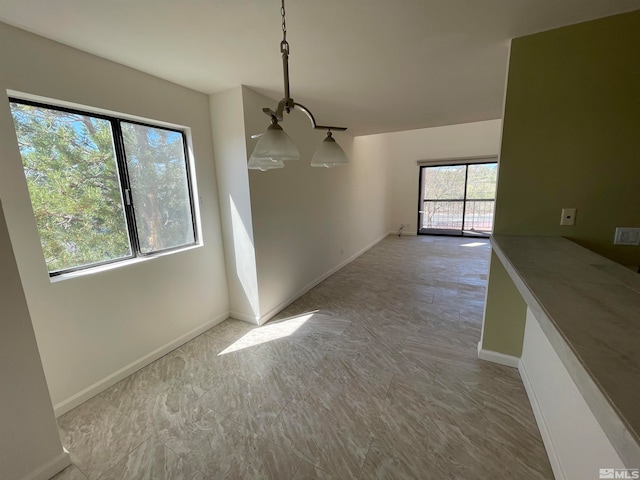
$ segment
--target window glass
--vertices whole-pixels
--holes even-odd
[[[488,199],[493,200],[495,197],[497,178],[497,163],[488,163],[486,164],[469,164],[468,169],[467,194],[467,199]]]
[[[423,170],[424,177],[423,180],[425,198],[432,200],[457,199],[464,198],[466,165],[454,165],[452,166],[441,166],[425,168]]]
[[[492,233],[495,203],[495,196],[497,177],[497,163],[488,163],[486,164],[472,164],[468,165],[467,197],[465,203],[464,229],[469,232],[488,235]]]
[[[131,122],[112,117],[11,98],[10,104],[29,192],[47,266],[51,275],[194,244],[196,239],[190,178],[183,132],[162,127]]]
[[[122,122],[123,139],[140,247],[142,254],[194,243],[195,241],[183,138],[180,132],[137,124]]]
[[[11,108],[28,188],[45,259],[50,273],[130,257],[132,253],[123,205],[111,121],[101,118],[11,102]]]
[[[493,227],[494,208],[497,173],[497,163],[466,164],[439,166],[421,166],[419,225],[418,233],[429,234],[484,236],[491,234]]]

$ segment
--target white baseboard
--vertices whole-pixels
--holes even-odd
[[[106,377],[93,384],[76,394],[54,405],[55,416],[58,417],[105,390],[116,383],[189,341],[214,326],[229,318],[229,313],[225,312],[206,322],[200,326],[173,340]]]
[[[404,230],[401,236],[417,236],[417,233],[414,231],[408,231]],[[386,234],[389,235],[398,236],[398,230],[394,230],[396,231],[390,231]]]
[[[253,315],[249,315],[242,313],[234,311],[230,311],[229,316],[234,319],[244,321],[252,324],[259,325],[259,317],[257,317]]]
[[[259,319],[258,324],[261,325],[265,323],[276,315],[286,307],[320,283],[357,258],[390,235],[386,233],[384,235],[361,249],[353,255],[330,270],[315,279],[293,295],[284,300],[264,314]],[[251,321],[251,323],[255,323],[255,321]]]
[[[527,374],[524,362],[520,361],[518,367],[519,372],[535,417],[554,475],[556,480],[567,480],[560,463],[558,455],[556,450],[541,408],[530,380]]]
[[[22,478],[22,480],[48,480],[72,464],[70,456],[65,450],[61,454],[49,462],[41,466]]]
[[[478,357],[479,359],[507,366],[514,368],[518,368],[520,359],[517,357],[493,351],[482,349],[480,342],[478,345]]]

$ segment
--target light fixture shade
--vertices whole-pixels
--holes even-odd
[[[260,161],[266,160],[274,162],[278,162],[294,160],[297,160],[301,157],[297,148],[290,138],[277,123],[273,123],[268,128],[266,132],[260,137],[252,154],[249,162],[250,164],[252,159]],[[274,167],[278,169],[283,167]]]
[[[312,157],[311,166],[314,167],[324,167],[328,168],[348,164],[348,157],[344,151],[332,136],[332,133],[328,130],[327,135]]]
[[[248,165],[248,169],[264,171],[281,168],[285,166],[282,160],[278,160],[266,159],[261,159],[257,158],[252,155],[249,160]]]

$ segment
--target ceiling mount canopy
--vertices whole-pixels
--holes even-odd
[[[287,31],[286,24],[284,0],[281,0],[281,10],[283,38],[280,44],[280,49],[282,56],[284,83],[284,97],[279,101],[276,111],[266,107],[262,111],[271,118],[271,123],[265,133],[261,135],[252,154],[249,159],[248,168],[264,171],[284,167],[284,161],[298,160],[300,156],[299,151],[290,138],[284,131],[278,122],[283,121],[284,113],[289,113],[294,109],[300,110],[307,115],[314,129],[327,130],[327,135],[313,155],[311,166],[328,168],[348,163],[348,157],[332,136],[332,131],[345,131],[347,127],[341,127],[322,125],[317,124],[315,118],[309,109],[293,100],[290,95],[288,59],[290,50],[286,37]]]

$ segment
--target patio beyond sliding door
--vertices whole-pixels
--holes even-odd
[[[420,171],[419,234],[432,234],[466,236],[487,236],[492,234],[497,173],[497,163],[471,163],[436,166],[421,166]]]

